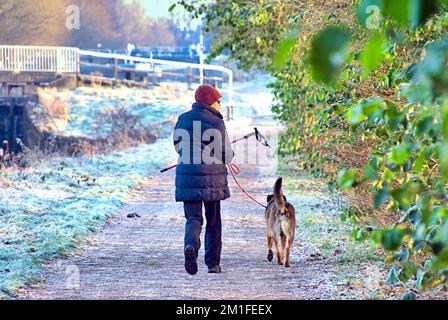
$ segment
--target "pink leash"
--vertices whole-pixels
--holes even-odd
[[[267,206],[264,205],[255,199],[247,192],[244,189],[237,180],[235,175],[237,175],[241,172],[237,165],[231,162],[227,167],[228,167],[231,174],[234,180],[242,192],[248,197],[255,203],[266,209],[267,209]]]
[[[268,207],[264,205],[255,199],[247,192],[244,189],[237,180],[235,175],[238,175],[241,171],[238,167],[238,166],[231,162],[231,163],[227,165],[228,168],[235,182],[243,193],[248,197],[255,203],[266,209]],[[255,132],[242,137],[243,138],[236,139],[231,142],[231,144],[233,144],[237,142],[246,139],[255,134],[257,141],[261,142],[264,146],[269,147],[270,147],[266,139],[257,129],[258,128],[254,128]],[[177,164],[163,169],[159,172],[163,173],[176,167],[178,165]]]

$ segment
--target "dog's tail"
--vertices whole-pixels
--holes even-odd
[[[275,183],[273,193],[274,191],[274,196],[275,204],[277,207],[281,212],[284,212],[285,207],[285,203],[282,190],[282,179],[280,176]]]

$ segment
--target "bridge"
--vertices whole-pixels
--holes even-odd
[[[13,148],[18,149],[16,138],[27,139],[23,137],[23,131],[27,126],[25,116],[27,99],[33,95],[37,87],[63,87],[74,88],[81,84],[114,85],[123,85],[147,87],[153,85],[158,85],[162,82],[184,82],[190,90],[194,84],[208,83],[220,88],[223,95],[223,104],[227,119],[233,118],[233,72],[229,69],[220,66],[167,60],[126,55],[124,54],[102,52],[69,47],[17,46],[0,46],[0,142],[7,139]]]
[[[233,74],[231,70],[220,66],[167,60],[132,56],[122,54],[83,50],[78,48],[62,47],[14,46],[0,46],[0,81],[2,85],[3,94],[9,94],[11,89],[19,87],[15,80],[22,79],[24,83],[34,84],[41,83],[46,84],[62,77],[73,77],[81,81],[97,81],[112,84],[123,83],[131,85],[147,85],[150,79],[153,84],[157,84],[161,81],[185,81],[190,88],[194,82],[200,84],[208,82],[217,86],[222,86],[221,91],[227,95],[227,104],[232,106]]]

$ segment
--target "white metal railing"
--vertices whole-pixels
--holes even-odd
[[[0,46],[0,71],[21,72],[39,72],[62,73],[76,73],[78,69],[79,48],[63,47],[26,46]]]
[[[13,72],[38,72],[61,73],[80,73],[80,56],[86,56],[119,60],[126,62],[132,61],[135,65],[136,71],[146,69],[141,66],[147,66],[147,70],[157,71],[157,69],[163,73],[163,69],[170,68],[186,69],[188,68],[200,70],[199,84],[204,83],[203,70],[215,70],[227,75],[228,87],[219,90],[228,94],[228,105],[231,106],[233,102],[233,74],[232,70],[216,65],[199,64],[164,60],[159,59],[136,57],[118,54],[107,53],[83,50],[71,47],[22,46],[2,45],[0,48],[0,71]]]
[[[201,70],[200,71],[201,76],[199,80],[200,85],[204,82],[202,70],[212,70],[221,72],[227,75],[228,84],[227,88],[220,89],[220,91],[228,94],[228,105],[232,107],[233,101],[233,71],[222,66],[214,65],[190,63],[148,58],[136,57],[125,55],[92,51],[83,50],[79,50],[79,56],[86,56],[119,60],[136,62],[140,70],[157,70],[157,67],[168,67],[182,69],[186,69],[188,68]],[[146,64],[147,68],[142,67]]]

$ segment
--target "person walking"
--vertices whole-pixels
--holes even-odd
[[[186,221],[185,228],[184,247],[185,269],[190,275],[195,275],[198,271],[197,259],[199,250],[201,246],[200,237],[203,223],[202,206],[204,206],[206,222],[205,239],[205,263],[208,268],[208,273],[221,273],[220,259],[222,246],[221,201],[230,198],[230,193],[228,185],[226,164],[230,163],[234,155],[222,115],[220,111],[221,107],[220,103],[221,95],[217,89],[209,85],[200,85],[195,92],[195,102],[191,110],[180,115],[174,129],[173,140],[175,148],[180,157],[176,168],[175,189],[175,202],[183,202]],[[212,144],[216,148],[211,148]]]

